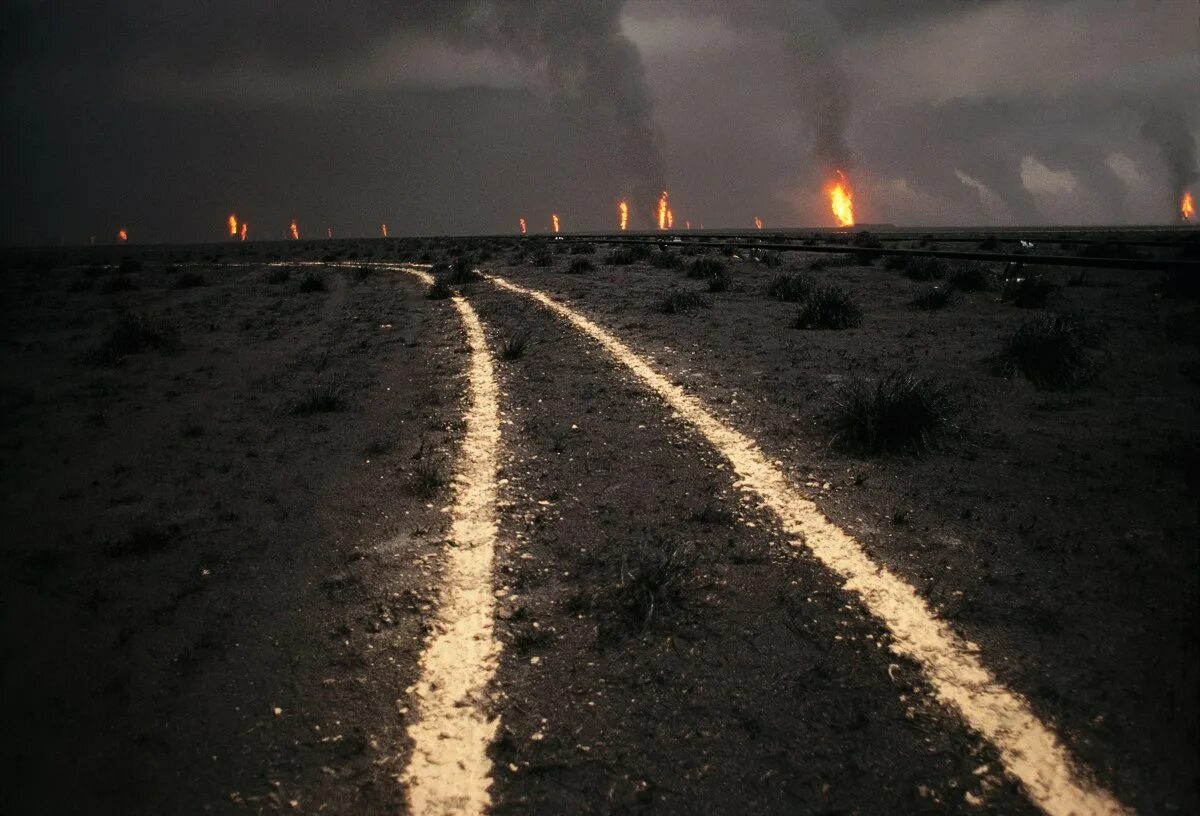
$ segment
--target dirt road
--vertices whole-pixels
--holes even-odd
[[[572,276],[563,257],[544,267],[481,264],[487,277],[454,285],[460,296],[430,301],[426,268],[376,259],[209,264],[204,287],[178,286],[179,270],[142,269],[137,289],[100,297],[109,315],[146,308],[182,329],[181,349],[129,354],[114,366],[79,359],[103,337],[94,290],[72,289],[74,277],[21,277],[6,350],[5,511],[17,534],[5,555],[20,570],[5,597],[5,694],[29,703],[15,715],[5,800],[15,811],[68,812],[89,796],[106,812],[745,812],[1170,812],[1194,806],[1195,708],[1184,696],[1197,656],[1184,645],[1195,558],[1176,539],[1197,527],[1172,461],[1154,458],[1172,433],[1186,437],[1196,406],[1163,366],[1179,342],[1152,332],[1138,346],[1113,342],[1102,385],[1074,395],[1002,390],[977,351],[1020,316],[984,293],[914,322],[902,279],[856,268],[820,272],[854,287],[870,309],[862,330],[803,334],[778,319],[789,306],[762,297],[773,271],[735,261],[735,285],[698,315],[662,315],[653,304],[686,282],[678,270],[604,266]],[[828,447],[819,416],[844,371],[879,370],[924,348],[924,365],[992,395],[965,400],[963,429],[924,456],[852,457]],[[1108,309],[1109,332],[1143,334],[1189,308],[1100,287],[1068,293],[1089,308]],[[1158,363],[1158,400],[1138,402],[1141,421],[1127,421],[1137,394],[1126,373]],[[1065,473],[1074,479],[1070,502],[1056,498]],[[78,786],[51,784],[70,767]]]

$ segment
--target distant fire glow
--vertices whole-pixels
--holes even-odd
[[[551,214],[553,232],[557,234],[560,230],[560,222],[558,214]]]
[[[388,232],[386,224],[381,224],[381,233],[384,238],[388,237]]]
[[[685,227],[687,230],[691,230],[691,226],[690,221],[685,221]]]
[[[289,225],[290,236],[292,240],[299,240],[299,235],[298,226],[296,221],[294,218]]]
[[[521,235],[527,235],[527,225],[526,221],[523,217],[519,219],[519,226]]]
[[[673,229],[674,222],[674,218],[672,210],[668,208],[666,213],[667,229]]]
[[[120,229],[118,232],[118,237],[119,241],[124,242],[128,240],[128,232],[124,229]]]
[[[229,214],[227,221],[229,229],[229,233],[231,237],[236,237],[238,234],[238,220],[235,214]]]
[[[629,209],[627,201],[621,200],[618,205],[619,213],[619,227],[621,231],[627,230]]]
[[[760,217],[755,217],[754,220],[755,228],[761,230],[763,226],[763,223]]]
[[[831,205],[832,212],[839,227],[852,227],[855,223],[852,195],[849,184],[842,170],[836,170],[837,178],[827,190]]]
[[[1192,220],[1195,215],[1195,209],[1193,197],[1190,191],[1185,191],[1182,198],[1180,206],[1180,215],[1183,220]]]
[[[248,222],[242,222],[240,226],[240,240],[244,242],[247,238],[248,232]]]
[[[332,239],[332,229],[331,227],[327,227],[327,237],[328,239]]]
[[[658,227],[661,231],[667,229],[668,206],[668,195],[667,191],[663,191],[660,199],[658,203],[657,217]]]

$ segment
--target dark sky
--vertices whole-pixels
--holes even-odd
[[[136,242],[217,239],[231,210],[250,223],[252,237],[281,237],[294,216],[303,235],[374,235],[385,221],[392,235],[511,232],[522,215],[537,232],[558,212],[566,230],[613,228],[617,199],[631,198],[634,226],[648,227],[655,191],[669,189],[678,223],[722,227],[830,225],[821,187],[836,167],[850,174],[859,220],[914,225],[1170,222],[1180,189],[1195,184],[1200,91],[1200,16],[1196,0],[972,0],[799,2],[788,0],[447,0],[423,2],[265,0],[101,0],[77,4],[6,0],[2,8],[3,120],[1,243],[105,242],[124,226]]]

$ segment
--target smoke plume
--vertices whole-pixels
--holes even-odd
[[[1157,109],[1149,112],[1141,130],[1142,136],[1158,147],[1169,175],[1170,185],[1168,207],[1173,216],[1178,212],[1179,203],[1185,191],[1198,178],[1195,139],[1189,131],[1181,115],[1177,111]]]

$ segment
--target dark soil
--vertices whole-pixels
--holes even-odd
[[[1179,329],[1200,318],[1192,300],[1162,296],[1159,274],[1092,270],[1083,286],[1054,289],[1047,307],[1079,316],[1095,332],[1089,354],[1096,368],[1086,385],[1068,392],[1043,391],[1022,376],[996,376],[995,356],[1019,327],[1039,314],[1001,301],[999,292],[960,292],[953,308],[931,312],[913,311],[911,301],[926,285],[878,267],[835,266],[804,273],[817,285],[839,285],[863,308],[861,326],[836,332],[795,329],[795,306],[767,293],[778,271],[735,261],[733,291],[691,316],[661,315],[655,307],[664,295],[686,283],[683,273],[641,265],[600,268],[585,282],[529,268],[499,268],[496,272],[560,298],[600,321],[756,440],[812,493],[824,512],[866,544],[868,551],[919,587],[947,620],[982,648],[983,660],[1063,732],[1070,746],[1120,798],[1144,812],[1195,811],[1197,800],[1197,546],[1200,530],[1194,498],[1200,469],[1199,394],[1188,362],[1197,359],[1195,333]],[[874,381],[900,369],[940,379],[958,407],[952,431],[924,454],[875,456],[838,450],[831,422],[840,388],[858,379]],[[1050,269],[1041,279],[1052,284],[1078,273]],[[785,265],[808,266],[802,253],[783,253]],[[631,721],[664,723],[646,709]],[[649,527],[679,529],[679,523],[662,520]],[[638,483],[651,484],[651,476],[639,468]]]
[[[495,812],[1031,813],[987,745],[932,700],[919,672],[887,650],[887,634],[820,565],[785,541],[772,518],[742,500],[723,461],[604,352],[532,302],[472,279],[474,267],[547,292],[591,316],[749,436],[873,556],[917,587],[1004,682],[1025,696],[1107,788],[1141,813],[1197,813],[1197,482],[1200,477],[1200,312],[1188,289],[1149,272],[1038,270],[1036,298],[1003,291],[1001,269],[889,270],[849,256],[728,252],[718,293],[686,264],[719,256],[699,247],[596,247],[592,270],[574,275],[567,244],[497,239],[312,242],[3,254],[0,349],[1,691],[5,704],[3,812],[140,814],[225,812],[402,813],[408,694],[437,596],[449,487],[462,420],[464,341],[449,295],[459,289],[484,319],[501,387],[503,473],[496,580],[502,660],[496,683]],[[838,444],[837,400],[897,372],[937,382],[937,430],[895,444]],[[1088,375],[1054,389],[998,361],[1021,325],[1051,322],[1070,314]],[[833,285],[862,313],[838,330],[797,328],[800,307]],[[424,261],[463,281],[433,292],[414,278],[363,264],[379,260]],[[949,308],[914,309],[913,300],[934,285],[956,290]],[[892,414],[866,412],[868,429],[893,431]]]
[[[4,542],[2,555],[4,748],[3,812],[16,814],[264,812],[283,810],[395,814],[403,809],[403,792],[395,780],[406,756],[402,691],[413,682],[428,610],[436,592],[443,522],[437,492],[417,498],[405,488],[415,467],[450,456],[460,418],[457,387],[459,327],[450,305],[425,301],[420,283],[390,274],[353,282],[335,271],[321,271],[327,293],[270,285],[268,267],[199,265],[206,287],[182,287],[152,259],[137,273],[137,287],[103,294],[73,287],[75,268],[4,276],[0,466]],[[84,353],[103,346],[121,315],[152,313],[178,331],[178,349],[128,343],[95,366]]]

